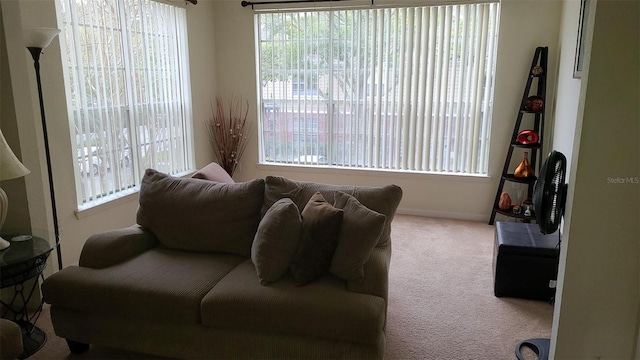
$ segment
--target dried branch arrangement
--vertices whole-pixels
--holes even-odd
[[[232,97],[229,101],[227,112],[221,98],[217,96],[215,104],[211,103],[212,113],[213,116],[207,124],[207,128],[212,146],[220,166],[224,168],[227,173],[232,176],[247,145],[252,128],[252,123],[247,120],[249,105],[248,100]]]

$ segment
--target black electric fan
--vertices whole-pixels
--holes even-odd
[[[550,234],[557,231],[564,214],[564,209],[566,200],[567,184],[565,184],[566,170],[566,157],[561,153],[556,151],[552,151],[547,158],[542,166],[540,175],[534,186],[533,199],[536,221],[540,229],[543,234]]]
[[[566,173],[566,157],[561,153],[553,150],[548,156],[543,165],[539,177],[534,185],[533,196],[533,203],[536,221],[542,234],[551,234],[558,231],[558,248],[560,245],[561,238],[558,229],[564,214],[567,189],[567,184],[565,183]],[[550,339],[542,338],[524,340],[517,345],[515,350],[517,359],[522,360],[521,347],[529,347],[534,351],[538,360],[548,360],[550,345]]]

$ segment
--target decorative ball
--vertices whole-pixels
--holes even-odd
[[[538,76],[544,73],[544,69],[540,66],[534,66],[531,71],[531,74],[535,76]]]
[[[543,101],[541,97],[537,96],[531,96],[526,100],[525,109],[528,111],[538,112],[542,110],[543,106]]]

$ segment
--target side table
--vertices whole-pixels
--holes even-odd
[[[38,351],[46,341],[46,334],[35,325],[44,305],[41,299],[36,310],[29,314],[28,305],[40,283],[44,279],[43,271],[46,267],[47,260],[52,250],[57,246],[42,238],[34,236],[30,237],[22,235],[27,240],[19,241],[11,240],[11,246],[0,252],[0,289],[13,287],[14,292],[11,300],[7,303],[1,300],[2,310],[0,317],[9,319],[20,325],[22,332],[24,351],[19,358],[24,359]],[[33,279],[32,284],[26,284],[29,279]],[[4,239],[12,239],[12,236],[5,236]]]

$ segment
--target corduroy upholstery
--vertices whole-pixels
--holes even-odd
[[[178,180],[160,176],[162,205],[171,208],[171,217],[157,207],[147,208],[158,200],[141,195],[141,206],[145,206],[142,224],[94,235],[85,244],[78,266],[68,267],[48,277],[42,285],[43,299],[51,305],[51,315],[56,334],[71,341],[112,347],[173,358],[240,359],[288,359],[293,358],[316,359],[338,358],[357,359],[383,359],[385,351],[385,332],[389,266],[391,255],[390,225],[402,195],[401,188],[392,185],[379,188],[307,183],[272,177],[245,183],[224,184],[197,179]],[[183,186],[198,198],[200,209],[213,209],[206,201],[212,190],[217,205],[230,203],[221,193],[229,192],[238,202],[245,196],[248,202],[239,208],[267,209],[278,200],[289,196],[300,210],[317,190],[332,204],[335,191],[342,191],[355,197],[363,205],[386,216],[385,229],[364,265],[364,278],[347,282],[328,272],[314,282],[301,286],[296,285],[290,273],[267,285],[261,283],[248,251],[221,252],[214,249],[175,248],[181,230],[190,236],[205,233],[215,242],[216,234],[229,234],[242,229],[225,229],[238,225],[237,221],[206,223],[202,214],[187,206],[194,199],[172,193]],[[193,215],[200,217],[196,224],[170,218]],[[252,219],[248,225],[255,236],[258,222]],[[209,226],[209,229],[181,229],[185,226]],[[172,241],[166,245],[160,237],[168,234]],[[214,208],[213,213],[233,217]],[[237,191],[244,187],[248,193],[238,195]],[[202,189],[206,194],[202,196],[193,189]],[[183,239],[192,244],[200,239]],[[153,226],[159,226],[159,236]],[[255,189],[260,183],[264,189]]]
[[[162,320],[177,323],[200,323],[201,300],[223,277],[245,258],[236,255],[217,253],[199,253],[170,249],[160,245],[125,262],[103,269],[94,269],[72,266],[50,276],[42,285],[45,301],[53,306],[62,306],[82,311],[108,315]]]
[[[0,317],[0,360],[12,360],[18,358],[22,353],[24,349],[23,344],[22,331],[20,326],[14,322]]]
[[[395,185],[388,185],[381,187],[370,187],[327,184],[303,181],[298,181],[276,176],[266,176],[265,181],[265,199],[262,209],[263,213],[275,202],[282,198],[291,198],[300,210],[318,190],[328,202],[333,203],[335,192],[340,191],[355,197],[361,204],[374,211],[386,216],[385,226],[376,246],[372,251],[369,258],[364,267],[365,275],[363,279],[346,281],[348,290],[361,293],[379,296],[387,300],[388,290],[388,274],[391,255],[391,224],[398,206],[402,198],[402,189]]]
[[[235,268],[206,295],[202,302],[202,323],[207,326],[215,326],[221,324],[238,329],[260,329],[275,333],[296,334],[357,343],[375,344],[385,322],[385,300],[379,297],[346,291],[344,281],[329,275],[302,287],[298,287],[290,274],[269,286],[262,286],[255,281],[255,269],[251,261],[247,260]]]
[[[139,206],[136,217],[137,223],[153,232],[161,243],[172,248],[191,251],[214,251],[231,253],[249,257],[254,236],[259,223],[264,191],[264,180],[257,179],[241,183],[222,183],[197,179],[185,179],[171,176],[151,169],[147,169],[140,185]]]
[[[338,208],[343,209],[344,215],[343,221],[336,250],[331,263],[330,272],[346,280],[358,280],[364,278],[364,264],[368,261],[371,251],[377,244],[385,224],[386,216],[378,213],[367,208],[361,204],[352,196],[342,192],[336,192],[334,206]]]
[[[385,334],[380,332],[380,337],[375,345],[340,341],[300,335],[291,335],[253,330],[228,328],[221,324],[216,327],[204,326],[200,324],[174,324],[170,322],[131,318],[114,317],[82,312],[61,307],[51,307],[51,316],[57,336],[89,344],[94,344],[164,357],[187,359],[270,359],[278,360],[293,359],[383,359],[385,348]]]
[[[103,268],[114,265],[127,260],[148,250],[158,245],[158,241],[154,234],[138,225],[125,228],[113,230],[94,235],[88,238],[83,247],[79,261],[79,266],[97,269]]]
[[[254,239],[251,250],[251,259],[256,268],[261,284],[265,285],[277,281],[288,271],[300,243],[302,231],[302,220],[298,209],[290,199],[285,198],[278,201],[266,212],[261,221]]]
[[[377,246],[383,247],[390,242],[391,222],[402,197],[402,192],[401,188],[395,185],[389,185],[381,187],[374,187],[339,185],[327,184],[292,180],[283,177],[267,176],[265,179],[265,199],[262,209],[262,214],[275,202],[282,198],[291,198],[301,211],[311,197],[318,191],[320,192],[327,202],[334,204],[334,195],[336,191],[341,191],[353,196],[362,204],[372,210],[388,217],[384,229]]]
[[[343,218],[343,211],[326,202],[326,201],[319,192],[312,196],[304,208],[301,214],[302,220],[302,237],[296,253],[290,266],[290,270],[296,283],[301,286],[315,281],[329,271],[333,255],[336,249]]]

